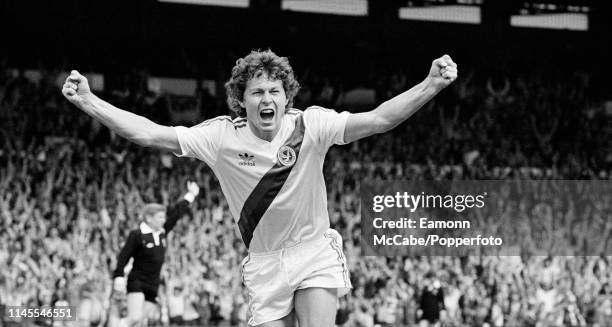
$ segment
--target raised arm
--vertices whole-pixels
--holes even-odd
[[[183,199],[167,210],[167,219],[164,225],[164,228],[167,233],[173,229],[179,219],[185,215],[190,214],[190,210],[189,206],[195,199],[195,198],[199,193],[199,187],[197,183],[191,181],[187,181],[187,186],[188,192],[184,195]]]
[[[86,78],[73,69],[67,78],[62,90],[63,95],[72,103],[80,109],[116,133],[134,143],[147,147],[154,147],[171,151],[176,153],[180,153],[180,147],[176,133],[172,127],[165,126],[157,124],[146,118],[118,108],[99,98],[91,92]]]
[[[375,109],[368,112],[352,114],[348,117],[344,134],[344,141],[348,143],[374,134],[386,132],[394,128],[412,115],[439,92],[454,81],[457,77],[458,72],[457,66],[447,54],[440,58],[433,60],[428,76],[424,80],[410,89],[383,103]]]

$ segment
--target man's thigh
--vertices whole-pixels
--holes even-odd
[[[298,322],[300,327],[333,327],[335,324],[335,319],[337,308],[337,289],[333,288],[324,288],[313,287],[295,291],[295,310]]]

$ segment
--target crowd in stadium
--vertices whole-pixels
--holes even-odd
[[[612,319],[612,257],[603,252],[583,256],[441,257],[362,257],[360,247],[359,182],[381,179],[612,179],[612,153],[608,151],[610,133],[602,104],[588,97],[589,75],[576,73],[570,76],[536,74],[494,77],[474,70],[391,133],[329,150],[325,167],[331,225],[343,236],[354,288],[348,297],[341,298],[336,323],[342,326],[411,326],[429,320],[448,326],[607,326]],[[117,255],[129,231],[138,225],[138,211],[144,203],[155,201],[170,204],[184,194],[186,180],[195,180],[202,190],[192,207],[192,216],[180,220],[171,236],[159,298],[160,314],[153,323],[184,325],[244,324],[246,310],[239,265],[246,252],[215,178],[207,167],[196,160],[175,158],[172,154],[135,147],[112,133],[63,100],[53,72],[45,72],[36,83],[3,67],[0,78],[0,267],[0,305],[89,304],[81,313],[94,321],[103,321]],[[203,94],[188,99],[154,94],[145,89],[145,83],[133,83],[120,90],[105,90],[105,96],[123,108],[129,108],[160,123],[169,123],[178,106],[201,108],[199,120],[225,113],[224,98]],[[340,78],[326,78],[311,70],[295,106],[303,108],[312,103],[344,111],[343,94],[347,91]],[[611,203],[596,203],[588,229],[602,233],[595,238],[585,234],[569,246],[579,247],[590,241],[605,246],[612,241]],[[399,73],[372,79],[377,101],[382,101],[408,88],[407,75]],[[535,219],[536,215],[522,207],[510,212],[499,212],[502,228],[518,225],[513,218]],[[549,220],[563,216],[573,220],[563,226],[569,228],[583,224],[564,207],[544,204]],[[538,239],[550,229],[539,230],[526,227],[516,232]]]

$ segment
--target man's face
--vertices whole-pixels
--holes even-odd
[[[258,76],[254,77],[247,82],[243,102],[240,103],[246,110],[247,120],[252,132],[258,137],[267,141],[271,141],[278,131],[281,125],[287,103],[287,98],[281,80],[271,80],[266,73],[262,73]]]
[[[163,210],[152,215],[146,217],[146,222],[154,231],[158,231],[162,229],[164,224],[166,220],[166,214]]]

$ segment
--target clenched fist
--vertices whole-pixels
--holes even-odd
[[[458,71],[457,64],[453,61],[449,55],[445,55],[435,60],[432,63],[428,77],[430,78],[434,86],[440,89],[444,88],[451,84],[458,76]]]
[[[67,78],[62,90],[63,95],[72,103],[79,107],[84,103],[87,97],[92,95],[87,79],[76,70],[72,70],[70,74]]]
[[[191,181],[187,181],[187,186],[188,192],[194,195],[194,197],[198,195],[200,190],[199,185],[195,182]]]
[[[197,195],[199,194],[200,189],[197,183],[191,181],[187,181],[187,186],[188,192],[185,194],[184,199],[190,203],[192,203]]]

